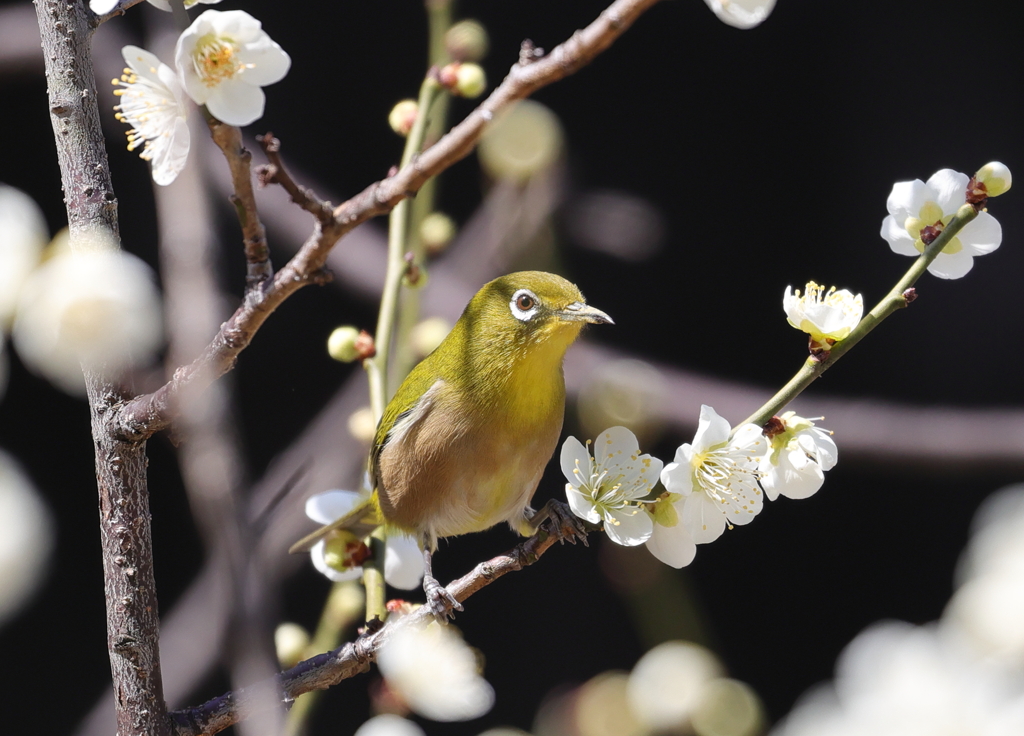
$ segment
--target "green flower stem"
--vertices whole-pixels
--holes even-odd
[[[388,382],[389,360],[402,277],[406,271],[405,255],[408,235],[410,201],[407,197],[394,207],[389,216],[389,222],[387,270],[375,338],[377,356],[364,362],[369,373],[371,405],[376,421],[380,420],[386,404],[393,392],[389,390]],[[400,168],[407,166],[421,149],[427,128],[426,122],[431,106],[441,92],[440,84],[428,75],[421,86],[419,98],[419,113],[407,139],[401,162]]]
[[[383,526],[376,528],[371,534],[368,541],[371,549],[371,556],[363,566],[363,580],[366,593],[366,621],[372,621],[375,617],[382,622],[387,618],[386,601],[386,586],[384,576],[384,565],[386,550],[386,537]]]
[[[964,204],[938,237],[926,248],[896,285],[858,324],[846,338],[836,343],[823,360],[811,356],[789,382],[761,408],[738,426],[749,423],[762,426],[778,413],[881,322],[898,310],[907,306],[908,301],[904,295],[907,290],[912,287],[938,255],[965,225],[974,219],[978,213],[972,205]]]

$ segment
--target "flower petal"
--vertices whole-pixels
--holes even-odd
[[[567,499],[571,510],[575,515],[592,523],[598,523],[602,521],[602,517],[597,512],[594,507],[593,499],[579,491],[576,487],[571,484],[566,484],[566,491]]]
[[[975,256],[991,253],[999,247],[1002,239],[1002,228],[997,219],[987,212],[980,212],[977,217],[966,225],[960,232],[958,236],[965,248],[970,249]]]
[[[718,415],[713,408],[707,405],[702,405],[699,419],[698,428],[693,441],[693,446],[697,452],[702,452],[709,448],[726,442],[729,438],[731,428],[728,421]]]
[[[238,81],[233,83],[224,82],[210,89],[206,100],[206,104],[211,114],[226,124],[237,126],[245,126],[257,120],[262,116],[265,105],[265,95],[260,87]]]
[[[563,443],[560,454],[560,467],[567,481],[572,485],[577,487],[582,483],[589,482],[591,459],[587,448],[575,437],[569,435]]]
[[[610,462],[621,462],[621,458],[639,454],[639,444],[634,434],[625,427],[616,426],[605,430],[595,439],[593,452],[595,461],[601,467],[607,468]]]
[[[954,254],[940,253],[933,262],[929,265],[927,270],[935,276],[946,279],[956,279],[965,276],[973,266],[973,255],[965,248]]]
[[[308,498],[305,505],[305,514],[313,521],[320,524],[329,524],[347,514],[366,498],[365,494],[346,490],[332,490],[315,495]]]
[[[677,493],[687,496],[693,492],[693,473],[690,461],[692,454],[692,448],[687,444],[678,448],[675,461],[665,466],[661,473],[661,481],[670,492]]]
[[[290,56],[275,42],[264,33],[260,39],[239,50],[237,54],[238,61],[245,66],[239,79],[249,84],[259,86],[264,86],[278,82],[286,75],[290,68],[291,62]]]
[[[387,537],[384,571],[384,576],[387,583],[396,588],[404,590],[413,590],[419,588],[424,574],[424,563],[422,551],[414,538],[401,534],[394,534]]]
[[[689,565],[694,559],[696,552],[696,545],[686,524],[680,523],[672,527],[666,527],[655,523],[652,535],[646,542],[647,549],[658,559],[664,563],[678,569]]]
[[[949,169],[943,169],[932,175],[926,184],[936,192],[935,202],[940,206],[944,214],[953,214],[966,202],[966,191],[969,180],[968,175]]]
[[[708,543],[717,539],[724,532],[726,525],[726,518],[717,504],[702,492],[690,495],[683,500],[680,521],[687,527],[694,542],[698,544]]]
[[[893,216],[897,222],[901,226],[909,216],[917,217],[921,209],[927,201],[934,199],[936,192],[918,178],[912,181],[899,182],[894,185],[886,204],[888,213]]]
[[[617,544],[624,546],[636,546],[643,543],[649,539],[652,533],[654,524],[649,514],[638,506],[628,506],[621,509],[609,511],[605,520],[604,530],[610,539]]]

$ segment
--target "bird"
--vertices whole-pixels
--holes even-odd
[[[552,510],[550,505],[538,513],[529,505],[560,436],[564,417],[565,389],[562,364],[566,352],[586,324],[615,324],[605,312],[588,305],[577,286],[558,275],[539,271],[522,271],[499,277],[479,288],[446,338],[409,373],[385,409],[377,427],[367,466],[374,491],[363,506],[294,544],[291,551],[303,551],[329,531],[381,518],[387,532],[414,535],[424,551],[425,572],[423,585],[431,611],[441,620],[462,607],[432,576],[431,558],[439,539],[484,530],[504,522],[519,534],[530,535]]]

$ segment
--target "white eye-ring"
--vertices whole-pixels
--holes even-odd
[[[538,310],[540,301],[533,292],[527,289],[520,289],[514,293],[509,305],[512,313],[515,318],[524,322],[528,321],[534,317]]]

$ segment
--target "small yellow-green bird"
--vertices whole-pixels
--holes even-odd
[[[539,522],[529,503],[558,442],[564,415],[565,389],[562,368],[565,353],[586,323],[614,323],[605,312],[587,305],[577,286],[556,275],[535,270],[509,274],[485,284],[469,303],[447,338],[411,371],[383,412],[368,464],[375,491],[366,506],[295,544],[292,551],[303,549],[325,532],[364,519],[369,512],[378,510],[387,528],[420,538],[426,564],[424,587],[434,615],[443,616],[460,605],[439,585],[430,572],[430,556],[439,538],[480,531],[506,521],[517,533],[531,533]]]

